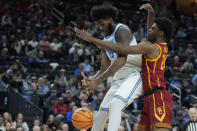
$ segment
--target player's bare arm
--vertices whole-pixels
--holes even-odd
[[[83,31],[76,28],[75,27],[75,31],[77,35],[77,36],[84,40],[85,40],[90,43],[94,44],[101,47],[102,48],[106,49],[121,55],[136,54],[141,54],[146,56],[151,59],[159,55],[160,50],[159,47],[158,47],[155,45],[148,42],[144,42],[137,45],[126,45],[119,42],[119,44],[115,43],[114,44],[108,41],[103,41],[99,39],[93,37],[89,35]],[[154,53],[153,51],[154,49]],[[156,53],[157,55],[155,55]]]
[[[151,28],[154,22],[155,18],[155,12],[152,6],[150,5],[152,4],[143,4],[140,8],[140,10],[144,9],[145,10],[148,12],[147,25],[147,31]]]
[[[103,48],[101,51],[101,63],[100,70],[93,76],[88,79],[95,79],[99,76],[105,71],[106,71],[108,67],[109,67],[111,63],[106,54],[104,50]]]
[[[84,77],[84,78],[85,79],[81,80],[82,84],[82,86],[87,87],[88,84],[91,79],[95,79],[99,76],[105,71],[106,71],[106,70],[110,65],[111,63],[106,54],[104,50],[105,49],[101,49],[101,63],[100,70],[93,76],[89,78]]]

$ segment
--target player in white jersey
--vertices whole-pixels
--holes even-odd
[[[113,79],[114,81],[111,87],[105,96],[102,102],[99,110],[95,117],[95,120],[91,131],[103,131],[105,122],[109,119],[108,131],[117,131],[120,125],[121,119],[121,111],[127,107],[130,104],[137,98],[143,94],[142,82],[140,73],[141,69],[142,59],[141,55],[130,55],[120,56],[113,52],[106,50],[102,50],[101,68],[96,75],[88,79],[84,75],[84,80],[82,80],[82,84],[87,88],[94,91],[98,86],[101,83],[105,80],[110,76],[113,75]],[[120,23],[116,25],[115,21],[118,14],[118,10],[115,7],[102,5],[102,6],[95,7],[91,10],[91,14],[92,18],[98,22],[99,29],[105,33],[104,41],[110,41],[111,43],[115,43],[129,45],[136,45],[137,43],[135,37],[132,33],[130,29],[125,25]],[[75,28],[76,35],[78,35],[77,32],[78,28]]]

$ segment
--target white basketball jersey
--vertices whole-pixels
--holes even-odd
[[[142,59],[142,55],[128,55],[127,58],[126,64],[122,67],[114,74],[113,79],[116,80],[122,79],[126,77],[130,74],[132,73],[139,72],[141,71]],[[114,31],[110,36],[104,37],[103,41],[109,41],[113,43],[118,43],[115,40],[115,34],[117,30],[121,27],[125,27],[129,29],[130,31],[129,27],[123,24],[119,23],[120,24],[117,24]],[[117,54],[108,50],[105,50],[106,53],[109,59],[111,60],[111,65],[117,58]],[[137,43],[134,34],[131,41],[130,40],[130,45],[137,45]]]

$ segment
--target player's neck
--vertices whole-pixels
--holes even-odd
[[[165,43],[165,40],[162,38],[157,38],[155,42],[153,43]]]

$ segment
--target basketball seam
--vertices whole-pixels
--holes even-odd
[[[89,119],[91,118],[89,118],[83,114],[79,112],[75,112],[79,114],[80,114]]]
[[[80,122],[84,123],[89,122],[93,122],[91,121],[77,121],[79,120],[72,119],[72,121]]]
[[[93,120],[92,119],[90,112],[89,110],[88,113],[90,117],[89,119]]]
[[[88,111],[91,121],[91,125],[93,125],[94,120],[93,119],[93,115],[89,113],[91,112]]]

